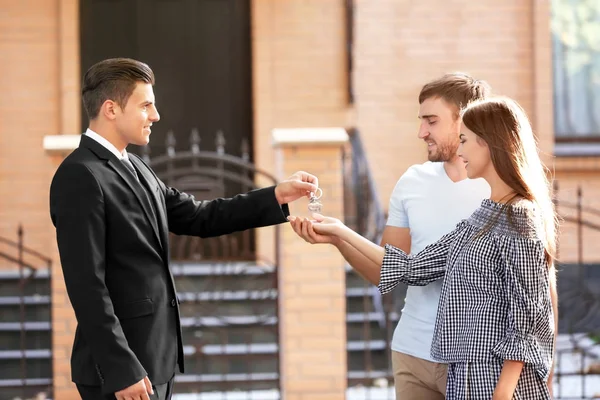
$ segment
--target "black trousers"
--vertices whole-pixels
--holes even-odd
[[[105,395],[101,393],[101,388],[97,386],[92,386],[82,385],[76,384],[77,388],[83,400],[115,400],[116,398],[113,394],[109,395]],[[151,400],[170,400],[172,395],[173,390],[174,378],[172,378],[168,383],[156,386],[157,385],[153,385],[154,394],[149,396]]]

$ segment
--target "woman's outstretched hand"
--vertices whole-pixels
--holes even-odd
[[[382,264],[385,253],[384,248],[379,246],[348,228],[343,222],[336,218],[323,216],[322,214],[312,213],[313,220],[309,220],[308,218],[289,216],[288,219],[296,234],[309,243],[330,243],[335,245],[339,249],[340,244],[347,243],[353,247],[378,266]]]
[[[296,217],[292,216],[288,217],[290,223],[296,234],[301,237],[306,241],[313,244],[318,243],[326,243],[337,244],[340,239],[338,236],[342,231],[345,226],[339,219],[328,217],[316,213],[311,216],[315,219],[311,220],[307,218]]]
[[[330,235],[339,236],[345,226],[340,220],[332,217],[327,217],[317,213],[313,213],[312,218],[313,216],[314,220],[309,222],[312,226],[313,230],[318,234],[325,235]]]

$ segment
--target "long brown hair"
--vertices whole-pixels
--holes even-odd
[[[537,142],[526,114],[520,105],[515,101],[505,97],[495,97],[474,102],[468,105],[462,112],[462,123],[488,145],[493,165],[500,178],[515,192],[516,196],[531,201],[540,209],[542,217],[547,261],[550,266],[556,254],[557,232],[557,218],[551,194],[552,190],[548,177],[548,172],[540,158]]]

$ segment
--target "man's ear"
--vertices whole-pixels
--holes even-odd
[[[100,114],[104,116],[104,118],[105,118],[109,120],[114,120],[119,112],[120,112],[120,108],[117,103],[112,100],[108,99],[102,105],[100,110]]]

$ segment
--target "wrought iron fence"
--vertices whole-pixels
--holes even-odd
[[[212,238],[204,238],[170,235],[171,265],[179,295],[187,372],[176,377],[175,393],[197,394],[199,400],[207,392],[228,392],[237,391],[240,396],[258,391],[279,393],[278,276],[277,270],[280,254],[278,239],[280,227],[274,226],[272,238],[272,254],[259,254],[255,230],[250,230]],[[257,168],[250,161],[249,147],[247,141],[242,141],[240,158],[227,153],[224,132],[216,132],[214,152],[202,149],[198,130],[194,129],[189,136],[189,148],[185,151],[176,151],[175,133],[167,133],[165,154],[150,156],[148,146],[142,149],[142,156],[165,184],[192,195],[200,200],[231,196],[256,189],[258,181],[268,185],[276,183],[276,179],[270,174]]]
[[[584,257],[585,232],[597,235],[600,230],[600,210],[584,205],[583,185],[579,185],[574,190],[576,194],[575,201],[560,201],[555,196],[555,205],[561,217],[563,226],[570,225],[575,228],[575,254],[574,261],[569,263],[558,262],[559,328],[555,364],[555,393],[557,399],[579,399],[600,398],[600,265],[593,263],[586,263]],[[559,183],[555,182],[555,193],[560,194]],[[562,258],[559,250],[558,260]]]

